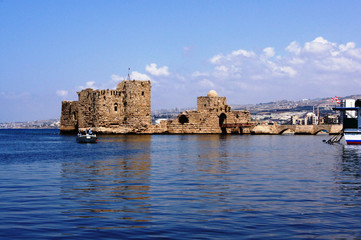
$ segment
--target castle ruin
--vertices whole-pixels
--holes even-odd
[[[236,131],[238,133],[250,133],[248,128],[241,132],[239,126],[244,126],[251,122],[251,116],[249,111],[233,111],[227,103],[226,97],[219,97],[216,91],[212,90],[205,96],[201,96],[197,98],[197,110],[190,111],[186,111],[178,115],[177,119],[173,120],[167,121],[166,131],[173,134],[194,133],[200,133],[204,134],[211,133],[231,133]],[[234,128],[225,128],[228,125],[238,126]]]
[[[94,90],[89,88],[78,92],[78,101],[62,101],[61,125],[60,129],[62,133],[83,131],[90,127],[96,132],[125,134],[126,133],[136,133],[141,132],[147,129],[151,126],[151,86],[150,81],[122,81],[117,86],[115,90]]]
[[[146,81],[126,80],[119,83],[115,90],[94,90],[89,88],[78,92],[78,101],[62,101],[61,124],[60,129],[61,133],[71,133],[79,131],[84,131],[91,127],[95,132],[107,134],[206,134],[229,133],[236,131],[238,133],[249,133],[247,126],[251,121],[251,117],[249,111],[235,111],[227,104],[226,97],[219,97],[217,93],[212,89],[207,96],[202,96],[197,98],[197,110],[181,112],[176,119],[162,121],[157,125],[152,125],[151,120],[151,85],[150,81]],[[227,126],[235,126],[232,128],[227,128]]]

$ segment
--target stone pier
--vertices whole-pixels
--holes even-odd
[[[288,132],[300,135],[315,135],[321,132],[327,133],[330,134],[335,134],[339,133],[342,129],[342,125],[340,124],[335,124],[333,125],[257,125],[251,128],[251,134],[268,134],[277,135],[282,134],[287,131]]]

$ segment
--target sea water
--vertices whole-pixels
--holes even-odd
[[[149,135],[99,136],[98,144],[77,144],[74,136],[60,135],[58,130],[0,130],[0,239],[219,239],[361,239],[361,147],[352,147],[339,144],[329,145],[321,141],[329,139],[328,135],[315,136],[219,135]]]

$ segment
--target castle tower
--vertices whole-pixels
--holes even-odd
[[[217,112],[228,111],[229,109],[229,105],[228,107],[226,97],[219,97],[217,92],[214,90],[212,90],[208,92],[207,96],[202,96],[197,98],[197,108],[199,112],[205,111],[212,112]]]
[[[143,81],[129,80],[120,82],[117,86],[117,91],[122,91],[123,95],[123,99],[122,106],[124,110],[124,118],[123,123],[133,126],[137,128],[145,128],[151,125],[151,85],[150,81]]]
[[[85,129],[91,127],[95,131],[108,132],[136,133],[147,129],[151,124],[151,85],[150,81],[139,81],[134,80],[130,81],[123,81],[118,84],[115,90],[110,89],[102,90],[94,90],[90,88],[78,92],[78,101],[62,101],[61,125],[60,129],[62,133],[72,132]]]

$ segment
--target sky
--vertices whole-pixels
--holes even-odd
[[[129,67],[131,79],[152,81],[152,110],[195,107],[197,96],[205,96],[213,88],[221,96],[227,97],[227,104],[253,104],[285,99],[294,100],[309,98],[344,96],[361,93],[361,1],[289,0],[225,0],[134,0],[130,1],[114,0],[0,0],[0,122],[28,121],[60,118],[62,100],[77,100],[77,91],[89,87],[96,89],[114,89],[117,83],[127,77]]]

